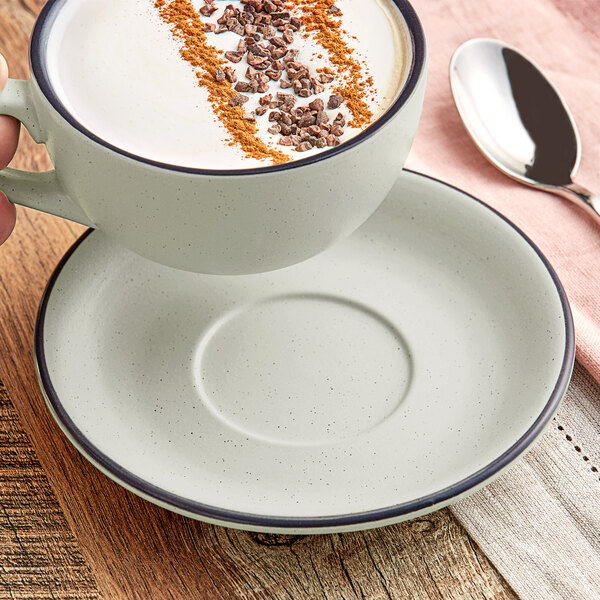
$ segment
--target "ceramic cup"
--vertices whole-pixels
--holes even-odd
[[[414,138],[421,111],[426,79],[426,50],[423,30],[413,9],[406,0],[393,0],[403,14],[412,48],[412,63],[403,91],[385,114],[367,129],[349,141],[314,156],[280,165],[242,170],[204,170],[159,163],[126,152],[97,137],[74,118],[58,98],[46,62],[47,42],[56,15],[70,0],[48,0],[36,23],[30,43],[31,78],[27,81],[10,80],[0,96],[0,113],[12,115],[22,121],[36,142],[45,144],[56,169],[47,173],[31,173],[7,168],[0,172],[0,187],[12,202],[57,215],[99,229],[111,239],[155,262],[190,271],[218,274],[244,274],[268,271],[292,265],[319,253],[360,226],[379,206],[397,179]]]

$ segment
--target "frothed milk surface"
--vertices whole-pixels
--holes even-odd
[[[180,55],[181,44],[172,36],[170,26],[161,19],[152,0],[68,0],[59,12],[48,39],[47,66],[55,91],[69,112],[87,129],[109,143],[133,154],[163,163],[202,169],[240,169],[267,166],[273,161],[248,157],[231,139],[209,103],[207,90],[199,85],[196,72]],[[382,115],[399,94],[406,78],[410,60],[405,23],[396,6],[390,0],[338,0],[345,40],[354,51],[351,55],[364,66],[364,73],[374,83],[364,97],[373,114],[372,122]],[[297,60],[309,66],[312,71],[329,65],[328,53],[312,36],[304,37],[297,33],[293,47],[299,50]],[[293,161],[327,149],[315,147],[303,153],[277,144],[280,137],[266,131],[275,124],[266,117],[256,120],[258,135],[269,147],[283,152]],[[207,33],[208,44],[224,51],[235,50],[240,36],[230,31],[219,34]],[[203,23],[214,23],[227,4],[244,9],[240,2],[216,0],[214,4],[220,11],[209,17],[201,16]],[[243,107],[247,113],[257,108],[262,93],[253,93]],[[301,100],[305,103],[320,97],[327,103],[335,85],[335,80],[320,94]],[[245,59],[230,65],[242,80],[248,65]],[[346,127],[340,141],[346,141],[365,128]],[[350,123],[352,116],[343,103],[332,115],[342,112]],[[284,92],[275,80],[270,86],[269,93]],[[191,3],[198,10],[206,3],[202,0]]]

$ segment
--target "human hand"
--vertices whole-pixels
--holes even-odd
[[[12,117],[4,115],[0,115],[0,169],[5,168],[11,160],[15,152],[17,147],[20,129],[20,125],[19,121]],[[2,244],[10,235],[14,227],[16,219],[16,213],[15,206],[9,202],[4,194],[0,191],[0,244]],[[5,87],[8,77],[8,67],[5,58],[0,54],[0,91]]]

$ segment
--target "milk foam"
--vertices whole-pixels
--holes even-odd
[[[109,143],[133,154],[160,162],[187,167],[210,169],[239,169],[268,166],[271,162],[246,157],[240,149],[231,145],[224,128],[217,120],[207,100],[207,91],[199,86],[194,70],[179,54],[179,44],[172,37],[168,26],[159,17],[152,0],[68,0],[59,12],[48,39],[47,68],[56,93],[69,112],[87,129]],[[372,75],[376,91],[375,100],[368,99],[375,120],[383,114],[398,95],[406,78],[409,62],[406,26],[396,6],[390,0],[339,0],[337,4],[343,12],[343,25],[349,45],[355,49],[353,56],[366,64],[366,76]],[[326,52],[312,40],[297,35],[293,47],[300,50],[298,61],[310,66],[311,70],[328,65]],[[277,145],[278,137],[265,131],[271,125],[266,118],[258,118],[259,136],[271,146],[288,154],[291,160],[304,158],[322,150],[315,149],[302,153]],[[224,50],[235,50],[240,37],[231,31],[217,35],[207,34],[209,44]],[[249,94],[252,99],[243,106],[247,112],[257,107],[260,94]],[[248,64],[244,61],[231,65],[242,80]],[[342,142],[354,136],[361,131],[347,127]],[[216,3],[221,10],[227,4],[241,6],[239,1]],[[269,93],[281,91],[276,81],[272,83]],[[326,101],[332,91],[329,85],[321,96]],[[197,10],[204,4],[204,0],[193,0]],[[220,9],[211,20],[202,16],[203,21],[214,21],[221,13]],[[349,114],[342,106],[341,113]]]

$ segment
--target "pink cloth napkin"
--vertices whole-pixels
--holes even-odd
[[[600,195],[600,4],[597,0],[414,0],[412,4],[423,22],[429,49],[429,78],[422,118],[415,143],[406,166],[444,180],[472,194],[497,209],[523,230],[538,246],[552,264],[565,288],[574,316],[577,344],[577,359],[600,382],[600,224],[568,201],[548,193],[531,189],[513,181],[493,168],[477,150],[464,128],[454,105],[449,84],[449,62],[454,51],[462,42],[474,37],[495,37],[519,48],[538,64],[564,97],[578,125],[583,149],[581,165],[576,180]]]

